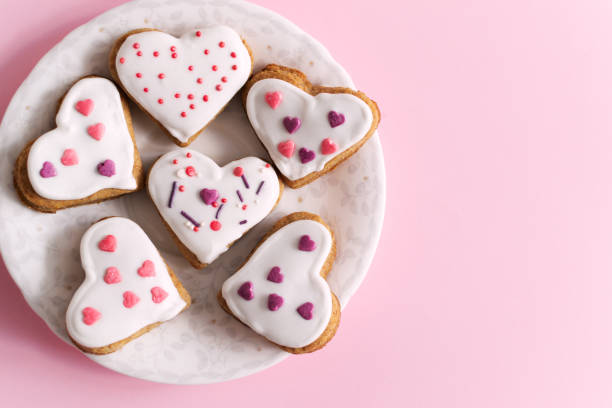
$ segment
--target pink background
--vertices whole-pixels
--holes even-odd
[[[242,404],[252,407],[375,406],[496,408],[537,407],[610,407],[612,403],[612,7],[608,0],[499,0],[462,0],[290,1],[260,0],[256,2],[285,15],[324,43],[352,75],[357,85],[379,102],[384,116],[380,127],[388,172],[388,205],[382,238],[369,275],[343,315],[341,330],[325,349],[312,355],[294,357],[260,374],[223,384],[207,386],[165,386],[128,378],[100,367],[57,339],[28,307],[3,267],[0,271],[0,309],[7,311],[0,320],[0,399],[7,406],[72,406],[86,398],[89,406],[125,406],[126,400],[153,407],[173,406],[226,407]],[[2,1],[0,50],[0,112],[37,60],[71,29],[122,1],[36,0]]]

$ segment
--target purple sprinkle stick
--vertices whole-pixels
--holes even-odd
[[[244,174],[243,175],[242,173],[241,178],[246,188],[249,189],[250,187],[248,182]]]
[[[54,166],[51,162],[47,161],[45,161],[39,173],[41,177],[46,178],[55,177],[57,174],[56,170]]]
[[[301,125],[301,121],[299,118],[295,117],[290,117],[288,116],[283,119],[283,124],[287,131],[291,134],[295,133],[300,127]]]
[[[345,117],[343,114],[332,110],[328,114],[328,120],[331,127],[334,128],[341,125],[345,122]]]
[[[316,249],[316,245],[315,241],[311,239],[309,235],[302,235],[299,241],[298,248],[299,250],[303,251],[310,252]]]
[[[215,215],[215,219],[218,219],[219,217],[220,212],[224,205],[225,204],[221,204],[218,208]]]
[[[110,177],[116,174],[115,165],[114,161],[109,159],[107,159],[97,165],[97,169],[99,173],[103,176]]]
[[[307,163],[311,161],[315,158],[316,155],[314,151],[303,147],[298,150],[301,163],[303,164]]]
[[[174,198],[177,182],[173,180],[172,187],[168,203],[168,207],[171,208],[172,208],[173,198]]]
[[[241,225],[248,223],[247,222],[247,220],[243,220],[238,223]]]
[[[273,293],[268,296],[268,309],[271,311],[275,311],[279,309],[283,305],[284,301],[284,300],[281,295],[275,294]]]
[[[241,202],[243,202],[243,198],[239,190],[236,190],[237,195]]]
[[[313,316],[313,312],[314,306],[311,302],[307,302],[297,307],[297,311],[300,315],[300,316],[306,320],[311,320]]]
[[[284,276],[281,272],[281,271],[280,267],[276,266],[274,266],[269,272],[267,276],[267,280],[276,283],[282,283],[284,278]]]
[[[219,197],[219,194],[217,190],[204,188],[200,192],[200,196],[206,205],[209,205],[216,201]]]
[[[202,225],[199,223],[193,218],[184,211],[181,211],[180,214],[194,225],[194,226],[199,227]]]
[[[249,281],[242,283],[237,292],[242,298],[248,301],[252,300],[254,298],[253,287],[253,283]]]
[[[256,195],[258,195],[262,188],[264,184],[265,180],[262,180],[259,185],[256,191]]]

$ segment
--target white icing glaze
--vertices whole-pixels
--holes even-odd
[[[36,139],[29,152],[27,163],[28,177],[35,192],[42,197],[54,200],[66,200],[83,198],[103,189],[110,188],[133,190],[138,186],[133,174],[134,158],[134,145],[128,129],[119,93],[114,84],[107,79],[99,77],[83,78],[75,83],[64,97],[56,117],[57,127]],[[97,165],[108,159],[114,160],[116,174],[110,177],[102,176],[97,169]],[[78,157],[78,164],[69,166],[62,165],[61,159],[65,149],[74,149]],[[88,99],[93,100],[93,109],[87,117],[75,109],[77,102]],[[106,128],[101,140],[97,140],[88,134],[87,128],[101,122]],[[44,178],[39,174],[44,162],[51,162],[58,174],[53,177]]]
[[[150,171],[148,182],[149,194],[163,218],[184,245],[203,263],[210,263],[227,250],[229,245],[268,215],[276,203],[280,193],[280,185],[274,169],[265,162],[255,157],[247,157],[220,167],[208,157],[194,150],[182,149],[167,153],[158,159]],[[219,194],[218,204],[223,206],[218,217],[221,227],[218,231],[213,231],[210,226],[219,208],[211,205],[206,205],[200,196],[200,191],[205,188],[217,190]],[[246,188],[242,178],[235,176],[233,172],[236,167],[241,167],[250,188]],[[194,231],[192,223],[182,215],[182,210],[201,224],[198,231]],[[168,207],[173,181],[178,185],[174,195],[172,208]],[[187,176],[183,170],[192,165],[197,173],[194,177]],[[264,183],[259,194],[255,194],[262,180]],[[185,187],[183,193],[177,188],[181,185]],[[243,201],[239,199],[236,190],[242,195]],[[246,224],[238,224],[243,220],[247,220]],[[246,210],[241,208],[246,204]],[[224,204],[222,198],[227,200]]]
[[[280,345],[294,348],[306,346],[318,338],[328,325],[332,311],[332,301],[331,292],[326,280],[319,275],[332,246],[332,235],[322,224],[312,220],[297,220],[283,227],[271,235],[257,249],[242,268],[223,283],[222,295],[233,314],[257,333]],[[309,235],[316,244],[316,249],[311,252],[298,250],[298,243],[302,235]],[[285,302],[277,311],[268,310],[268,295],[274,293],[282,296]],[[252,281],[254,298],[247,301],[237,293],[243,282]],[[297,312],[297,308],[306,302],[314,303],[313,316],[311,320],[306,320]],[[284,277],[282,283],[275,283],[267,280],[268,272],[275,266],[279,266]]]
[[[92,348],[105,346],[126,338],[149,324],[166,321],[176,316],[186,305],[173,283],[163,260],[158,251],[142,229],[131,220],[120,217],[112,217],[93,224],[83,235],[80,248],[82,265],[85,272],[85,279],[74,295],[69,305],[66,316],[67,330],[71,337],[81,345]],[[101,318],[91,325],[84,324],[82,310],[87,307],[93,307],[101,313]],[[117,244],[114,252],[106,252],[99,249],[98,244],[107,235],[115,236]],[[109,284],[104,281],[105,270],[113,265],[121,274],[121,282]],[[155,276],[142,277],[138,274],[138,270],[146,259],[152,261],[155,267]],[[123,295],[124,291],[133,291],[140,299],[139,303],[127,309],[123,304]],[[168,293],[168,297],[160,303],[153,303],[151,291],[155,287],[160,287]]]
[[[227,26],[215,26],[188,31],[178,38],[159,31],[147,31],[131,35],[121,45],[116,56],[115,65],[119,79],[130,95],[177,139],[184,143],[214,118],[244,84],[250,75],[252,64],[248,50],[237,33]],[[223,86],[221,92],[216,89],[217,85]],[[166,75],[163,79],[158,78],[159,73]],[[208,102],[203,101],[204,95],[208,96]],[[158,102],[159,98],[163,99],[163,105]],[[193,94],[193,99],[188,99],[189,94]],[[198,77],[202,79],[202,83],[197,82]],[[224,43],[223,47],[218,46],[220,42]],[[134,48],[134,44],[138,44],[138,49]],[[154,52],[159,52],[158,56],[154,56]],[[211,68],[217,66],[216,72]],[[233,51],[236,57],[230,56]],[[195,109],[189,108],[192,103]],[[146,86],[148,92],[143,91]]]
[[[246,101],[246,111],[254,130],[268,151],[277,168],[290,180],[297,180],[315,171],[321,171],[328,161],[353,145],[366,135],[372,124],[373,117],[371,109],[364,101],[353,95],[345,93],[335,94],[323,93],[313,96],[285,81],[274,78],[258,80],[249,90]],[[292,157],[287,158],[278,151],[278,143],[292,139],[295,144],[295,150]],[[301,119],[301,127],[291,135],[283,124],[283,119],[288,116]],[[345,121],[342,125],[332,128],[328,120],[328,114],[331,110],[345,115]],[[274,109],[265,101],[268,92],[279,92],[283,95],[280,104]],[[333,140],[338,148],[333,154],[322,154],[321,143],[326,138]],[[299,148],[304,148],[314,151],[316,155],[314,160],[304,164],[300,162]]]

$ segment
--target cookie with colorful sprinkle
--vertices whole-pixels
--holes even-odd
[[[309,82],[305,74],[295,69],[271,64],[255,74],[247,83],[243,91],[243,102],[252,127],[288,186],[292,188],[302,187],[328,172],[355,153],[372,135],[378,126],[380,114],[377,104],[362,92],[342,87],[327,87],[314,85]]]
[[[232,162],[220,167],[210,158],[199,152],[187,149],[180,149],[165,154],[156,161],[149,172],[147,185],[149,194],[166,227],[177,244],[182,253],[194,267],[200,269],[205,267],[228,249],[234,242],[269,214],[279,201],[284,187],[271,165],[256,157],[246,157]]]
[[[253,330],[284,350],[296,354],[313,352],[325,346],[334,336],[340,323],[340,303],[328,285],[326,278],[332,267],[336,252],[334,235],[331,229],[319,216],[305,212],[295,212],[280,219],[258,244],[244,264],[229,278],[225,281],[217,297],[222,308]]]
[[[85,279],[73,296],[66,312],[66,325],[69,336],[77,347],[88,353],[97,354],[107,354],[115,351],[164,322],[174,318],[191,304],[190,295],[161,256],[144,231],[135,223],[127,218],[117,217],[109,217],[96,222],[86,231],[81,240],[80,250],[82,266],[85,272]]]
[[[136,146],[130,113],[126,102],[112,81],[102,77],[89,76],[76,81],[61,99],[55,121],[57,127],[27,144],[17,158],[13,175],[16,191],[23,202],[34,210],[52,213],[66,208],[103,201],[141,189],[144,181],[144,174],[140,157]]]
[[[225,25],[189,30],[178,38],[156,29],[145,28],[130,31],[117,40],[110,54],[110,69],[113,76],[132,100],[166,132],[177,145],[184,147],[190,144],[221,111],[246,82],[252,71],[253,61],[250,49],[245,41],[232,29]]]

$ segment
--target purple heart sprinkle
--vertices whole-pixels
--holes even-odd
[[[45,161],[39,173],[41,177],[46,178],[55,177],[57,174],[56,170],[54,166],[51,162],[47,161]]]
[[[238,290],[238,294],[244,299],[248,301],[252,300],[254,297],[253,289],[253,285],[252,282],[248,281],[242,284]]]
[[[219,197],[219,194],[217,190],[213,189],[207,189],[205,188],[200,191],[200,196],[206,205],[209,205],[216,201]]]
[[[338,113],[335,111],[330,111],[328,114],[328,120],[331,127],[334,128],[341,125],[345,122],[345,117],[342,113]]]
[[[98,173],[104,176],[109,177],[110,177],[116,174],[115,165],[114,161],[109,159],[108,159],[103,162],[98,164],[97,167]]]
[[[291,134],[295,132],[299,129],[301,125],[301,121],[299,118],[295,117],[290,117],[288,116],[283,119],[283,123],[287,131]]]
[[[316,245],[315,241],[311,239],[309,235],[302,235],[300,239],[298,247],[300,251],[305,251],[309,252],[314,250],[316,249]]]
[[[313,303],[309,302],[306,302],[297,308],[297,311],[300,315],[302,317],[306,320],[311,320],[313,316],[313,311],[314,307]]]
[[[284,303],[284,299],[279,295],[273,293],[268,296],[268,307],[270,311],[275,311],[279,309],[283,304]]]
[[[269,272],[268,277],[267,275],[267,280],[276,283],[282,283],[284,278],[284,276],[281,272],[281,271],[280,267],[276,266],[274,266]]]
[[[298,153],[299,153],[300,160],[303,164],[307,163],[311,161],[315,158],[316,155],[314,151],[304,148],[300,148]]]

